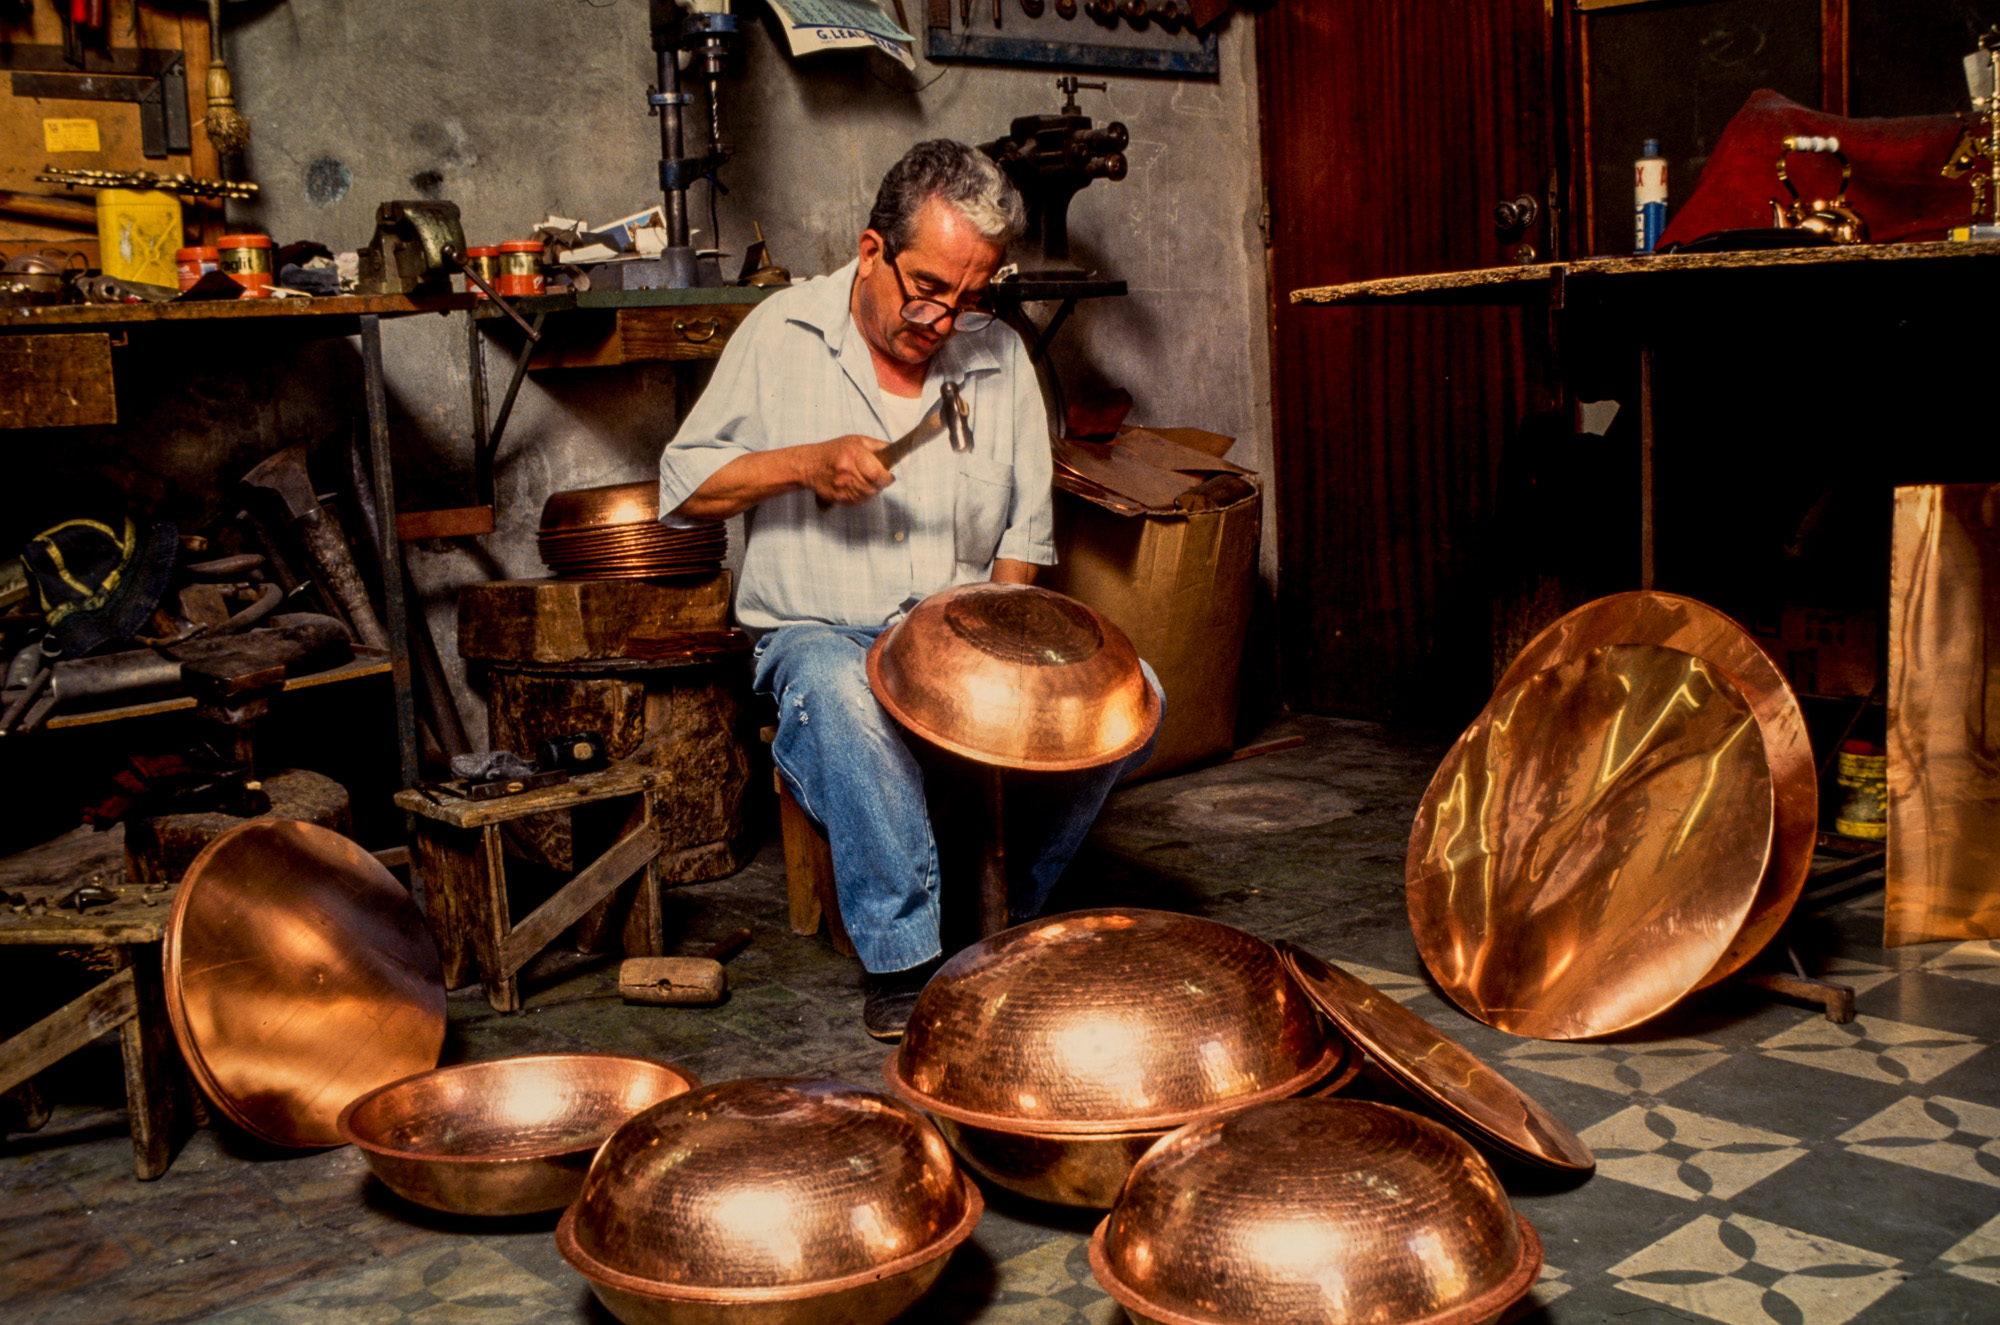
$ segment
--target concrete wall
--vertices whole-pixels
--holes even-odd
[[[367,242],[380,200],[432,195],[457,202],[474,244],[520,236],[549,212],[597,223],[656,202],[658,131],[642,101],[652,71],[644,0],[430,0],[421,6],[362,0],[232,5],[228,41],[242,105],[255,127],[248,162],[264,196],[231,215],[286,240],[313,237],[339,250]],[[1230,458],[1269,474],[1271,435],[1254,44],[1248,16],[1225,20],[1218,80],[1112,77],[1109,94],[1082,93],[1087,114],[1129,125],[1131,177],[1090,187],[1070,209],[1073,252],[1131,285],[1131,297],[1084,305],[1056,344],[1058,371],[1071,392],[1097,384],[1125,386],[1135,398],[1134,422],[1208,427],[1240,438]],[[801,276],[833,268],[850,257],[881,173],[912,141],[937,135],[981,142],[999,135],[1015,115],[1056,110],[1053,71],[919,63],[914,77],[877,54],[839,53],[793,61],[763,4],[743,0],[744,67],[724,91],[738,153],[717,210],[728,272],[759,221],[778,261]],[[449,663],[456,587],[477,578],[543,575],[532,537],[544,497],[556,489],[645,478],[674,428],[680,394],[699,390],[703,370],[651,366],[535,375],[523,389],[498,462],[499,531],[490,539],[413,550],[413,569]],[[470,424],[463,318],[413,318],[384,327],[404,510],[469,502]],[[460,697],[476,740],[485,730],[475,694]],[[506,364],[488,355],[489,391],[497,404]],[[706,186],[696,187],[693,210],[706,230]],[[1265,574],[1275,574],[1274,539],[1266,539]]]

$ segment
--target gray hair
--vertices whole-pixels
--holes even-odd
[[[1022,232],[1026,224],[1025,207],[1015,187],[988,156],[969,145],[949,139],[932,139],[916,144],[885,174],[870,215],[868,226],[882,236],[891,257],[916,241],[916,221],[925,205],[933,199],[954,207],[983,238],[1005,246]]]

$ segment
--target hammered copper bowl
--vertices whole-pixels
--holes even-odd
[[[557,1231],[558,1247],[612,1313],[629,1325],[796,1325],[824,1321],[877,1325],[906,1311],[931,1288],[953,1250],[973,1232],[984,1210],[977,1187],[958,1171],[940,1133],[916,1111],[886,1096],[842,1083],[799,1079],[749,1079],[701,1088],[655,1106],[628,1122],[603,1146]]]
[[[1308,998],[1286,974],[1271,946],[1240,930],[1195,916],[1141,909],[1097,909],[1050,916],[982,939],[947,961],[924,989],[884,1073],[897,1094],[933,1114],[975,1126],[1048,1135],[1092,1135],[1172,1128],[1222,1109],[1298,1093],[1333,1073],[1346,1053],[1345,1041],[1325,1028]]]
[[[337,1120],[340,1135],[363,1151],[375,1176],[404,1198],[428,1207],[459,1214],[505,1216],[560,1209],[576,1198],[592,1156],[618,1127],[648,1107],[699,1086],[694,1074],[665,1063],[618,1055],[581,1053],[525,1056],[441,1068],[399,1080],[362,1095],[347,1106]]]
[[[979,583],[956,586],[931,595],[878,637],[865,661],[870,685],[880,703],[902,725],[933,744],[982,763],[1029,770],[1060,771],[1103,765],[1139,750],[1160,723],[1161,702],[1145,678],[1131,642],[1117,626],[1086,605],[1055,592],[1026,585]]]
[[[1115,1209],[1098,1225],[1088,1251],[1096,1279],[1139,1325],[1264,1325],[1281,1320],[1336,1325],[1472,1325],[1495,1318],[1531,1288],[1542,1264],[1542,1247],[1532,1227],[1513,1210],[1491,1169],[1470,1143],[1441,1125],[1388,1105],[1300,1098],[1263,1104],[1180,1128],[1140,1159]]]

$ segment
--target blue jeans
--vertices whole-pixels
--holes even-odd
[[[865,673],[865,656],[882,629],[793,624],[763,636],[756,648],[755,689],[777,701],[779,719],[773,752],[779,771],[806,814],[828,834],[842,918],[865,968],[871,972],[903,971],[941,955],[938,852],[929,816],[925,777],[951,777],[953,758],[904,731],[875,699]],[[1008,772],[1004,794],[1010,913],[1017,921],[1039,914],[1113,786],[1152,757],[1154,740],[1123,760],[1091,769],[1060,773]],[[1142,662],[1148,684],[1160,694],[1158,680]]]

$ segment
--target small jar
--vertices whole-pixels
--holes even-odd
[[[497,259],[499,275],[495,285],[502,296],[523,297],[542,294],[544,290],[542,264],[543,244],[537,240],[507,242],[500,245]]]
[[[470,247],[465,252],[465,266],[476,273],[491,285],[497,285],[499,274],[498,261],[501,249],[496,246],[486,247]],[[468,279],[466,283],[467,292],[482,300],[489,297],[476,283]]]
[[[193,287],[206,275],[219,270],[219,252],[218,248],[197,246],[178,249],[175,256],[179,290],[185,291]]]
[[[272,242],[269,236],[258,234],[223,235],[218,241],[218,267],[245,288],[241,298],[269,297],[273,285]]]

